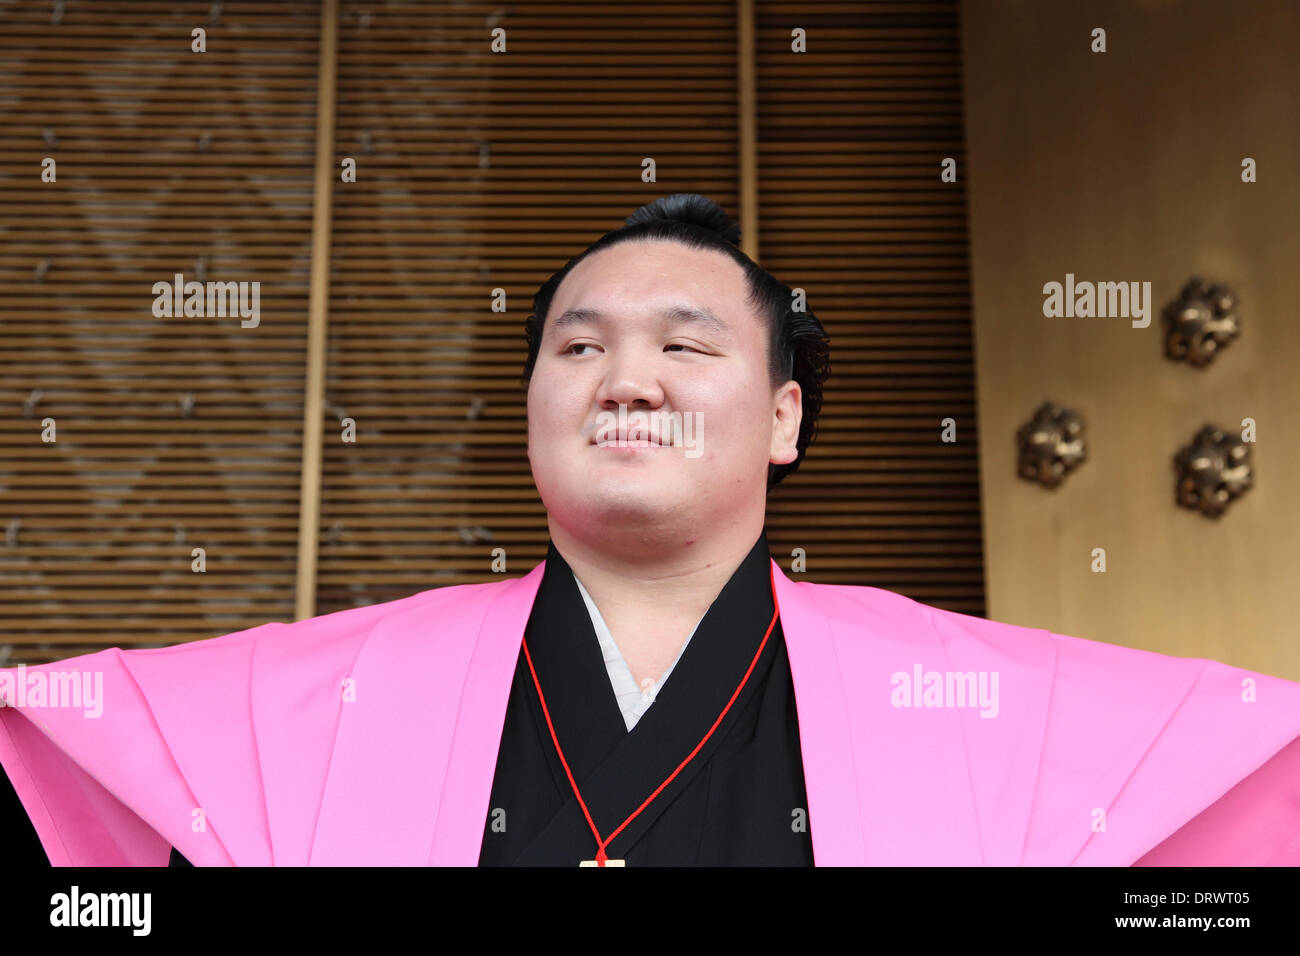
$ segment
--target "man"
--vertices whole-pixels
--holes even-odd
[[[677,194],[644,207],[542,285],[528,327],[528,451],[551,534],[546,561],[520,579],[431,590],[396,601],[159,650],[110,650],[33,670],[52,688],[58,671],[104,675],[102,717],[19,698],[34,674],[0,684],[0,758],[53,863],[162,865],[170,856],[200,865],[1017,865],[1300,862],[1300,685],[1209,661],[1172,658],[944,612],[879,589],[795,583],[770,559],[763,527],[767,492],[798,466],[814,434],[828,354],[825,333],[812,313],[793,311],[790,291],[737,250],[738,228],[707,198]]]

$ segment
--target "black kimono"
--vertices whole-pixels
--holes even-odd
[[[712,604],[653,703],[629,733],[621,715],[592,622],[567,563],[552,544],[525,635],[559,742],[602,839],[607,837],[669,776],[712,726],[751,664],[773,615],[768,544],[764,533]],[[749,865],[812,866],[813,858],[793,683],[779,619],[742,691],[708,741],[675,779],[610,842],[606,854],[629,865],[730,866]],[[479,866],[573,866],[594,858],[597,844],[557,755],[522,648],[508,703],[480,856]]]

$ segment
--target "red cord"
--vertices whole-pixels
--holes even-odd
[[[574,792],[598,844],[596,858],[597,866],[604,867],[608,858],[605,848],[641,811],[645,809],[697,754],[720,724],[745,685],[758,661],[779,616],[779,603],[776,596],[774,574],[774,566],[769,566],[774,608],[773,617],[750,665],[733,694],[711,727],[694,749],[642,804],[607,838],[602,840],[561,748],[540,685],[525,638],[523,642],[523,648],[553,742]]]

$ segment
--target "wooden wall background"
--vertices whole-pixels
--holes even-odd
[[[1299,181],[1300,105],[1300,5],[1278,0],[1228,7],[1210,0],[1075,5],[982,0],[964,3],[974,287],[987,544],[989,617],[1166,654],[1209,658],[1300,681],[1300,643],[1296,615],[1300,531],[1299,329],[1294,314],[1300,291]],[[1173,454],[1207,421],[1238,432],[1247,416],[1257,423],[1255,485],[1215,522],[1174,504]],[[1241,334],[1204,370],[1164,359],[1159,311],[1194,273],[1233,286],[1240,298]],[[1043,399],[1051,397],[1087,416],[1089,459],[1053,494],[1014,477],[1014,433]],[[1149,328],[1133,328],[1126,318],[1044,318],[1042,285],[1069,272],[1082,281],[1150,281],[1154,310]],[[1206,37],[1213,37],[1212,70],[1187,69]],[[1091,30],[1107,28],[1108,53],[1091,53]],[[1257,182],[1242,183],[1242,158],[1257,161]],[[1107,571],[1092,572],[1092,549],[1106,548]]]
[[[10,120],[0,131],[0,522],[0,611],[7,662],[50,660],[106,646],[153,646],[212,636],[295,615],[295,573],[306,567],[310,614],[387,600],[436,586],[490,580],[490,550],[505,547],[511,574],[524,573],[545,555],[546,523],[524,456],[523,324],[538,284],[642,203],[677,190],[709,194],[758,237],[758,260],[807,296],[832,336],[832,367],[819,438],[801,469],[772,494],[768,525],[774,556],[788,567],[791,548],[806,548],[810,580],[885,587],[955,611],[985,612],[964,186],[938,180],[943,156],[964,165],[960,41],[956,3],[657,2],[619,8],[597,3],[227,2],[214,20],[208,3],[71,5],[56,24],[47,8],[0,0],[0,99]],[[221,318],[153,319],[151,283],[204,268],[208,279],[262,281],[261,327]],[[312,289],[327,320],[320,405],[305,387]],[[321,122],[334,139],[329,194],[312,196]],[[319,481],[319,527],[299,519],[300,494]],[[320,424],[319,468],[303,450],[304,418]],[[312,246],[325,239],[329,268],[311,281]],[[960,441],[940,442],[940,419],[957,419]],[[58,183],[40,182],[41,158],[57,158]],[[207,28],[208,53],[189,51],[193,27]],[[506,29],[507,53],[489,51],[494,26]],[[342,158],[357,160],[357,182],[340,182]],[[207,572],[192,573],[192,547],[206,548]],[[644,156],[656,159],[658,182],[640,181]],[[43,417],[56,419],[58,442],[41,442]],[[793,29],[807,31],[807,54],[790,52]],[[303,528],[317,557],[303,561],[297,542]],[[492,289],[505,289],[508,310],[491,311]],[[356,443],[341,441],[342,420],[355,422]]]
[[[219,635],[270,620],[292,620],[297,535],[305,324],[320,10],[314,2],[233,3],[212,23],[208,5],[137,2],[69,4],[56,24],[51,5],[5,0],[0,5],[0,403],[0,640],[12,650],[9,662],[54,660],[103,646],[164,644]],[[238,318],[154,318],[152,285],[179,273],[192,280],[205,270],[208,280],[261,281],[261,324],[242,329]],[[207,29],[207,53],[191,53],[192,28]],[[57,183],[41,182],[42,159],[56,160]],[[207,572],[191,571],[193,547],[206,549]],[[54,418],[57,442],[42,442],[42,420]]]

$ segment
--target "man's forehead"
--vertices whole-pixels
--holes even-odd
[[[695,325],[719,336],[731,336],[735,334],[730,324],[708,307],[686,302],[670,302],[653,309],[650,316],[665,325]],[[579,305],[565,310],[555,317],[550,324],[557,334],[566,329],[586,325],[604,329],[620,321],[620,317],[612,312],[588,306]]]
[[[629,318],[675,324],[694,324],[720,335],[735,335],[749,316],[749,287],[740,265],[717,249],[694,248],[668,240],[622,242],[598,251],[577,264],[556,291],[546,326],[560,329],[582,323],[596,324]]]

